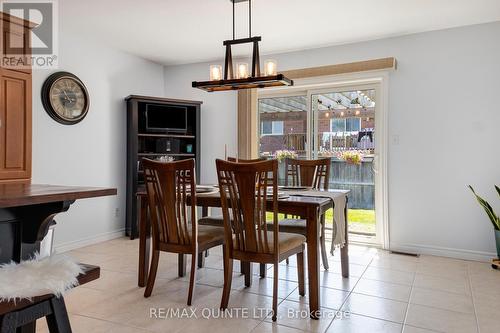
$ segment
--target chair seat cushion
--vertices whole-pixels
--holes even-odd
[[[286,227],[301,228],[305,229],[306,227],[306,220],[304,219],[282,219],[284,220],[279,220],[279,226],[282,227]]]
[[[223,216],[221,215],[217,215],[215,216],[209,216],[203,217],[198,220],[199,225],[215,226],[222,227],[223,227],[224,223]]]
[[[279,220],[279,232],[297,233],[302,235],[306,235],[307,231],[306,224],[306,220],[302,219],[282,219],[284,220]],[[268,229],[274,223],[270,220],[268,223]]]
[[[202,225],[198,225],[198,244],[206,244],[215,242],[220,241],[221,243],[224,239],[224,229],[219,227],[214,226]]]
[[[279,246],[279,250],[280,254],[285,253],[295,248],[300,246],[306,242],[306,237],[302,235],[293,233],[279,232],[278,240]],[[272,231],[267,231],[267,244],[271,252],[274,245],[274,236]],[[236,242],[233,237],[233,245],[236,249]]]

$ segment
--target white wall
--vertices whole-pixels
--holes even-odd
[[[58,223],[55,234],[56,249],[62,250],[114,237],[123,234],[125,215],[126,151],[126,112],[124,98],[130,94],[138,94],[164,96],[163,66],[111,49],[107,46],[86,40],[78,34],[78,29],[72,29],[66,21],[61,5],[59,44],[59,70],[72,72],[82,80],[89,91],[91,103],[88,114],[84,120],[73,126],[61,125],[50,118],[42,107],[40,96],[40,90],[43,82],[53,71],[39,70],[33,72],[33,183],[114,187],[118,188],[118,196],[78,200],[67,212],[55,216]],[[115,218],[115,209],[119,210]]]
[[[398,59],[398,70],[390,74],[389,109],[389,137],[399,136],[399,144],[389,142],[389,200],[390,242],[393,249],[477,259],[486,259],[494,255],[495,249],[491,225],[467,189],[466,184],[473,184],[477,190],[493,202],[498,211],[500,204],[492,184],[500,184],[500,162],[498,129],[500,124],[500,114],[497,101],[500,73],[500,44],[496,42],[500,33],[500,22],[332,47],[275,55],[281,70],[336,64],[392,56]],[[190,87],[190,81],[208,79],[208,64],[165,67],[165,95],[178,98],[195,98],[203,101],[202,112],[202,181],[215,182],[214,158],[223,156],[223,144],[227,143],[233,151],[236,145],[236,92],[208,94]]]
[[[227,92],[207,93],[201,90],[192,88],[192,81],[208,79],[208,64],[194,64],[179,66],[167,67],[165,73],[165,95],[168,97],[203,101],[201,108],[201,168],[200,173],[201,183],[216,183],[215,158],[224,158],[224,145],[227,145],[227,151],[229,156],[235,156],[236,152],[237,98],[237,93],[233,92]]]

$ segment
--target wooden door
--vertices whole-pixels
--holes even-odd
[[[32,134],[31,113],[31,75],[23,72],[1,69],[0,92],[0,181],[11,180],[29,180],[31,176],[31,138]]]

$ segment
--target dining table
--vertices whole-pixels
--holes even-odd
[[[54,224],[54,218],[57,214],[67,211],[76,200],[105,196],[116,195],[116,188],[109,188],[78,186],[69,186],[23,183],[1,183],[0,188],[0,264],[11,262],[19,262],[33,257],[40,249],[40,244],[47,234],[50,226]],[[40,301],[51,296],[49,295],[42,295],[31,300],[15,300],[0,302],[0,318],[10,311],[16,311],[34,304],[35,301]],[[83,272],[77,279],[81,285],[99,277],[100,271],[99,266],[87,265],[81,265]],[[17,331],[26,332],[35,332],[35,322],[28,322]]]
[[[341,229],[345,232],[345,242],[340,249],[341,263],[341,273],[344,278],[349,277],[348,236],[347,214],[348,190],[334,190],[324,191],[318,190],[316,195],[286,195],[278,197],[278,213],[296,216],[306,220],[307,233],[306,237],[307,263],[309,308],[310,318],[319,319],[320,315],[320,252],[319,248],[320,234],[320,217],[330,209],[342,209],[344,216],[345,227]],[[138,285],[144,288],[147,280],[150,256],[151,228],[147,207],[147,196],[145,188],[139,188],[137,194],[140,203],[139,226],[139,256]],[[196,194],[196,205],[202,208],[203,214],[207,214],[210,208],[221,208],[221,202],[220,193],[215,185],[214,190],[208,193],[204,192]],[[345,196],[345,207],[335,207],[334,201],[329,196],[333,192],[340,196]],[[252,279],[251,265],[246,265],[244,272],[245,276],[245,285],[250,287]],[[182,261],[184,256],[179,255],[179,276],[185,276],[185,266]],[[268,200],[268,209],[272,211],[272,201]]]

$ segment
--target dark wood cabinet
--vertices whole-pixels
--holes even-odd
[[[31,68],[15,66],[3,57],[7,54],[17,54],[25,59],[31,56],[29,46],[30,23],[0,12],[0,18],[2,34],[0,43],[2,59],[0,66],[0,182],[29,182],[31,178],[31,156],[32,134],[32,81]]]
[[[200,157],[200,111],[202,102],[186,100],[130,95],[125,99],[127,104],[127,183],[126,206],[126,232],[129,237],[134,238],[138,236],[138,227],[137,220],[138,204],[137,193],[143,184],[143,173],[141,163],[142,158],[157,159],[161,157],[167,157],[177,160],[194,158],[196,162],[197,181],[199,181]]]

